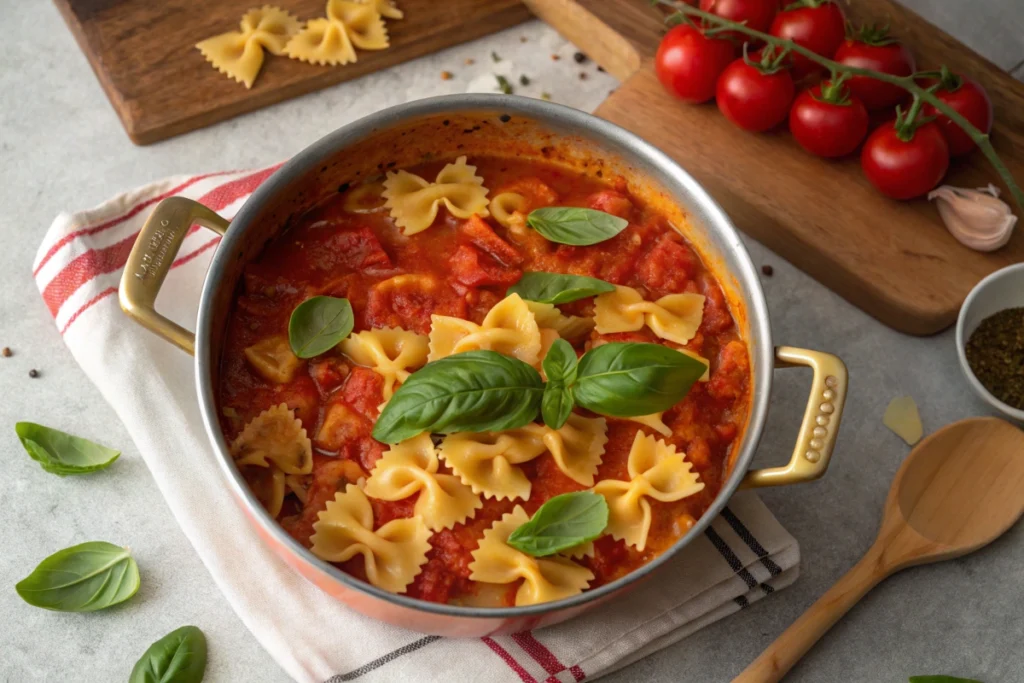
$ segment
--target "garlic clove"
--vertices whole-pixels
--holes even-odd
[[[965,246],[980,251],[993,251],[1002,247],[1008,242],[1012,234],[1017,218],[1006,203],[998,198],[999,189],[990,184],[987,188],[972,189],[943,185],[928,194],[928,200],[935,200],[939,214],[950,233]]]

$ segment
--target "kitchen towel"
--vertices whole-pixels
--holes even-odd
[[[569,622],[533,632],[473,639],[447,639],[415,633],[367,618],[330,599],[288,567],[264,545],[227,489],[203,428],[197,405],[192,358],[128,319],[119,308],[116,288],[131,248],[149,212],[160,199],[175,195],[193,198],[230,219],[246,199],[276,168],[176,177],[125,193],[91,210],[62,214],[55,219],[39,250],[33,272],[42,296],[73,356],[120,417],[145,460],[173,514],[230,604],[253,634],[292,678],[303,683],[426,681],[561,682],[589,680],[629,664],[792,583],[798,575],[799,546],[753,493],[736,494],[720,517],[668,565],[627,596],[610,601]],[[205,273],[219,237],[195,225],[177,255],[156,306],[161,312],[192,330]]]

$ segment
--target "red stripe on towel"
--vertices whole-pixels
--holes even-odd
[[[484,637],[480,639],[505,662],[520,678],[525,683],[537,683],[536,679],[531,675],[499,644],[490,637]]]

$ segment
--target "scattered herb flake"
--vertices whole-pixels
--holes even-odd
[[[504,76],[500,75],[496,75],[497,81],[502,93],[509,95],[513,94],[514,91],[512,86],[509,82]]]
[[[766,264],[762,266],[762,272],[765,276],[770,277],[773,275],[774,271],[771,265]]]
[[[13,354],[12,350],[8,347],[3,347],[2,351],[0,351],[0,353],[4,357],[11,357]]]
[[[521,36],[520,38],[520,42],[523,43],[529,42],[528,41],[528,37],[526,36]]]
[[[38,370],[33,368],[29,370],[28,375],[31,378],[37,378],[40,374]]]
[[[581,80],[585,80],[588,78],[588,74],[585,72],[580,72],[579,75],[579,79]]]
[[[452,79],[453,75],[450,71],[442,71],[441,74],[441,79],[446,81]]]
[[[542,92],[540,96],[542,100],[549,101],[553,100],[551,94],[545,91],[546,92]]]
[[[471,65],[475,64],[475,59],[471,58],[466,58],[465,61],[465,65]]]
[[[524,86],[524,87],[529,85],[530,83],[530,78],[526,75],[524,74],[519,77],[519,81],[520,85]]]
[[[501,61],[502,61],[500,56],[498,55],[496,51],[492,51],[491,54],[491,58],[493,62],[497,63]]]
[[[581,64],[587,61],[587,56],[583,53],[578,51],[574,53],[573,57],[576,63]]]
[[[551,54],[551,59],[554,61],[559,61],[561,58],[558,54],[554,53]]]

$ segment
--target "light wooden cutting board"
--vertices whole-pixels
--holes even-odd
[[[762,135],[743,132],[725,119],[714,104],[686,105],[670,97],[657,81],[651,60],[664,29],[660,14],[641,0],[525,0],[532,10],[623,82],[595,113],[632,131],[661,148],[701,182],[741,228],[879,320],[901,331],[920,335],[938,332],[953,323],[967,292],[984,276],[1006,265],[1024,261],[1024,227],[1019,227],[1007,247],[987,255],[964,248],[946,231],[933,206],[924,200],[896,202],[879,195],[862,175],[857,157],[836,162],[818,159],[803,151],[784,130]],[[912,48],[921,69],[945,64],[980,81],[994,99],[996,118],[993,144],[1020,184],[1024,181],[1024,85],[915,14],[888,0],[860,0],[842,5],[855,22],[891,22],[893,32]],[[964,160],[955,161],[945,182],[968,188],[1001,183],[983,156],[976,152]]]

